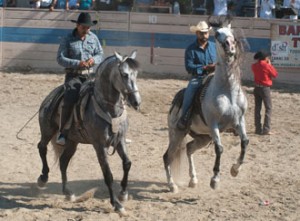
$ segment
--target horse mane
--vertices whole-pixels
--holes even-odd
[[[235,58],[232,64],[230,70],[234,70],[229,73],[236,76],[236,80],[241,78],[241,72],[239,67],[241,63],[242,63],[244,58],[245,52],[250,50],[250,47],[248,42],[242,29],[234,29],[231,27],[231,23],[233,19],[233,17],[229,15],[225,16],[210,16],[208,17],[208,21],[209,25],[213,27],[214,30],[217,30],[221,28],[228,28],[233,35],[236,42],[236,53]]]
[[[233,21],[233,16],[229,15],[214,16],[210,15],[207,20],[209,22],[207,22],[210,26],[214,28],[218,28],[226,26],[226,25],[231,24],[232,19]]]
[[[247,40],[242,29],[231,29],[234,35],[235,41],[236,39],[237,47],[237,52],[234,63],[235,66],[240,67],[243,62],[243,61],[245,58],[245,53],[248,51],[250,51],[250,45]],[[236,76],[240,78],[241,80],[241,75],[240,77],[241,71],[238,72],[239,76]]]
[[[138,70],[140,67],[140,65],[138,61],[129,57],[123,60],[125,61],[122,62],[126,62],[130,68],[134,70]],[[103,60],[97,68],[96,73],[100,73],[100,74],[103,72],[98,72],[98,69],[102,68],[103,66],[108,64],[114,61],[118,61],[117,60],[115,55],[112,55],[108,57]],[[114,59],[114,60],[111,59],[115,58]]]

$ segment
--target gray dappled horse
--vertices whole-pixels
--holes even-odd
[[[129,170],[131,166],[131,162],[127,155],[127,151],[125,141],[125,136],[128,126],[128,121],[124,101],[126,98],[128,105],[137,110],[141,104],[141,100],[136,81],[138,72],[139,64],[135,59],[137,51],[133,51],[130,56],[122,56],[118,53],[105,59],[99,66],[96,71],[94,81],[87,81],[82,87],[81,91],[83,91],[73,115],[74,119],[69,130],[68,137],[65,145],[61,146],[56,143],[56,136],[59,126],[59,104],[62,99],[63,89],[63,85],[53,90],[45,99],[41,105],[39,113],[39,121],[41,133],[41,139],[38,145],[39,153],[43,164],[42,173],[38,180],[38,187],[44,187],[48,180],[49,169],[46,157],[47,151],[47,146],[50,141],[56,151],[60,150],[59,162],[62,178],[62,190],[68,200],[74,200],[75,196],[67,186],[67,175],[66,171],[70,160],[76,151],[78,143],[92,144],[96,152],[98,160],[102,170],[105,182],[108,188],[110,196],[110,202],[117,212],[125,215],[126,212],[120,201],[126,200],[128,196],[127,187]],[[122,160],[123,170],[124,171],[121,183],[121,191],[118,198],[113,191],[113,178],[108,161],[108,149],[111,145],[116,150]]]
[[[178,120],[181,115],[181,110],[183,90],[179,91],[176,95],[171,106],[168,117],[169,135],[169,146],[163,157],[169,188],[173,192],[177,192],[178,188],[174,181],[172,174],[176,174],[180,166],[180,157],[182,151],[186,151],[189,163],[190,187],[194,187],[198,182],[194,165],[193,155],[196,150],[204,147],[214,141],[216,156],[210,186],[215,190],[220,179],[220,161],[223,148],[219,134],[228,129],[234,129],[239,136],[241,141],[241,152],[236,164],[233,164],[231,171],[232,176],[237,176],[244,159],[246,148],[249,142],[246,132],[244,115],[247,108],[247,101],[241,86],[240,79],[240,54],[242,50],[242,43],[235,37],[231,28],[230,22],[227,17],[223,22],[220,18],[218,23],[210,24],[214,27],[218,26],[215,30],[215,36],[217,51],[217,63],[214,75],[209,84],[203,97],[198,94],[196,98],[196,103],[199,103],[198,108],[193,108],[189,130],[185,131],[179,130],[176,126]],[[185,140],[186,134],[190,134],[193,140],[186,144]],[[227,27],[223,24],[227,21]]]

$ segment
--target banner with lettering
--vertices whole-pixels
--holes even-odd
[[[271,24],[271,45],[272,63],[274,66],[281,67],[295,67],[300,68],[300,24],[298,23],[295,24],[291,23],[285,24]]]

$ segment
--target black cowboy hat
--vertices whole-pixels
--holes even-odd
[[[91,18],[90,14],[86,12],[82,12],[78,17],[77,21],[75,20],[71,20],[72,22],[83,25],[88,26],[93,26],[97,24],[97,21],[96,20],[92,21]]]
[[[263,51],[259,51],[254,55],[254,59],[257,60],[264,60],[265,58],[270,56],[270,53],[268,52]]]

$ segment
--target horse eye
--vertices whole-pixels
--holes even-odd
[[[129,74],[124,72],[121,72],[122,77],[127,79],[128,77],[129,79]]]

